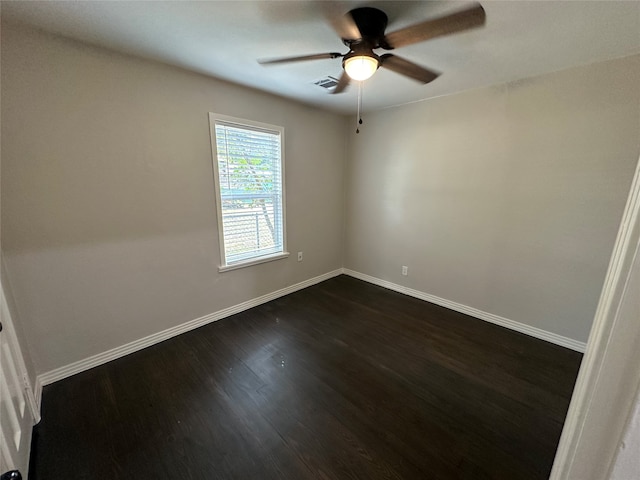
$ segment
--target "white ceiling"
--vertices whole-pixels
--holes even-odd
[[[344,94],[332,95],[312,83],[328,75],[340,76],[342,60],[336,59],[261,67],[255,59],[347,50],[326,21],[327,11],[345,12],[357,6],[376,6],[389,15],[388,32],[420,21],[464,8],[469,2],[439,1],[302,1],[2,1],[2,15],[5,20],[31,24],[47,31],[115,50],[157,60],[343,113],[353,112],[356,107],[356,88],[352,84]],[[482,1],[487,17],[486,27],[401,48],[393,53],[443,73],[433,83],[422,85],[382,68],[364,84],[363,103],[366,111],[474,88],[515,80],[579,65],[640,52],[640,1]]]

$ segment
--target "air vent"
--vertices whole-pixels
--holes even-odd
[[[313,83],[325,89],[333,89],[338,83],[338,79],[335,78],[331,76],[327,76]]]

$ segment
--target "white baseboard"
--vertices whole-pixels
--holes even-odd
[[[38,409],[40,406],[43,387],[57,381],[127,355],[199,327],[232,315],[316,284],[339,275],[343,272],[341,268],[244,302],[195,319],[98,354],[89,357],[39,375],[36,380],[35,392]]]
[[[184,323],[70,364],[44,373],[37,376],[34,391],[35,400],[39,412],[43,387],[57,381],[106,363],[207,324],[246,310],[316,284],[344,273],[355,278],[380,286],[484,320],[579,352],[585,352],[586,344],[566,337],[454,302],[358,272],[345,268],[335,270],[290,286]]]
[[[496,324],[515,331],[565,347],[578,352],[584,352],[586,348],[586,343],[582,342],[534,327],[471,307],[403,286],[352,270],[342,268],[343,273],[352,277],[432,303],[492,323]]]

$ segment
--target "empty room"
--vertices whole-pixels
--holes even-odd
[[[640,189],[640,1],[258,1],[1,1],[0,331],[0,480],[113,479],[475,479],[630,480],[640,478]]]

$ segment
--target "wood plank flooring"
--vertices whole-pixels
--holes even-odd
[[[475,479],[547,479],[549,474],[581,358],[581,354],[343,275],[188,333],[44,388],[42,422],[35,428],[30,480],[132,479],[201,480],[224,479]]]

